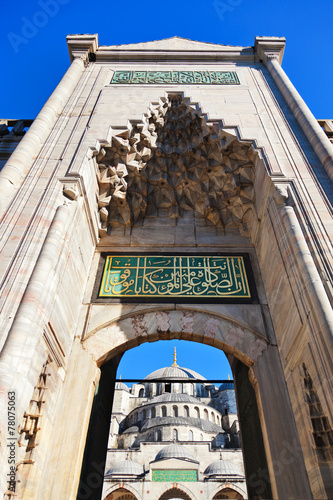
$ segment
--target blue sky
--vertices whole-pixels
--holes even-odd
[[[151,343],[146,343],[125,353],[120,363],[118,370],[118,376],[120,375],[124,378],[142,378],[159,368],[172,365],[173,359],[174,347],[176,347],[177,357],[177,364],[182,367],[193,369],[207,379],[228,379],[228,373],[232,379],[232,373],[227,359],[223,351],[207,345],[193,342],[177,340],[161,341]]]
[[[69,66],[69,60],[65,38],[68,33],[98,33],[101,45],[132,43],[160,39],[177,35],[195,40],[232,45],[253,46],[255,35],[286,36],[287,42],[283,66],[290,78],[317,118],[333,118],[333,102],[331,89],[333,73],[333,33],[332,24],[333,0],[282,0],[278,1],[262,0],[170,0],[163,2],[148,0],[141,2],[130,0],[125,2],[74,0],[17,0],[13,2],[2,0],[0,26],[2,54],[2,77],[0,81],[0,116],[4,118],[34,118]]]
[[[0,81],[0,118],[34,118],[62,77],[70,64],[66,43],[66,35],[70,33],[99,33],[99,45],[108,45],[141,42],[177,36],[208,42],[232,45],[252,46],[256,35],[285,36],[287,40],[283,67],[316,118],[333,118],[332,82],[333,78],[333,35],[332,24],[333,0],[312,1],[308,0],[223,0],[219,1],[173,0],[162,2],[147,0],[140,2],[129,0],[125,2],[73,0],[18,0],[11,2],[2,0],[0,26],[2,54],[2,77]],[[178,345],[179,364],[197,370],[207,378],[226,378],[230,370],[223,353],[212,348],[198,344],[174,341],[145,344],[125,354],[119,370],[123,377],[142,377],[161,366],[169,366],[172,362],[173,345]]]

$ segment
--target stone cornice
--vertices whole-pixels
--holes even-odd
[[[266,58],[271,57],[277,57],[281,65],[285,42],[285,38],[279,37],[256,37],[254,46],[245,47],[213,44],[207,44],[198,42],[185,41],[182,45],[182,39],[179,39],[179,49],[173,44],[169,45],[166,43],[162,46],[163,41],[151,42],[144,44],[138,44],[103,46],[98,46],[98,38],[97,34],[93,35],[86,34],[84,35],[67,35],[67,42],[71,60],[76,57],[80,57],[89,55],[90,61],[105,62],[131,62],[135,63],[146,62],[189,62],[203,63],[226,62],[233,62],[237,63],[247,62],[251,63],[256,62],[266,62]]]
[[[227,61],[231,62],[235,61],[240,62],[254,62],[254,56],[253,47],[226,47],[222,49],[219,47],[215,50],[181,50],[177,51],[173,50],[135,50],[117,49],[106,47],[100,47],[96,54],[96,61],[101,62],[107,61],[146,62],[200,62],[204,63],[209,62],[220,62]]]
[[[85,34],[83,35],[69,35],[66,37],[68,49],[70,57],[71,62],[78,57],[86,59],[89,57],[89,54],[95,54],[98,48],[98,34]]]
[[[262,62],[267,63],[267,61],[272,59],[276,59],[281,66],[285,46],[286,40],[284,37],[255,37],[255,44],[254,48],[257,62]]]

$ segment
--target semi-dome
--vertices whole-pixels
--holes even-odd
[[[180,416],[176,417],[171,416],[163,417],[150,418],[146,420],[141,429],[141,431],[144,431],[154,427],[171,426],[188,426],[198,428],[206,432],[213,433],[221,433],[222,429],[216,424],[212,422],[202,419],[190,417],[186,417]],[[126,430],[126,433],[135,432],[132,427]]]
[[[181,379],[188,378],[192,379],[207,380],[203,376],[192,370],[187,368],[180,367],[177,365],[173,365],[171,366],[162,368],[157,370],[146,376],[144,380],[159,379]]]
[[[168,459],[174,458],[192,461],[196,461],[193,455],[192,454],[185,446],[177,444],[171,444],[161,449],[156,456],[155,460]]]
[[[163,394],[156,396],[150,400],[147,404],[151,405],[151,404],[171,402],[186,402],[190,403],[201,404],[200,400],[199,399],[184,393],[163,393]]]
[[[204,473],[206,475],[210,475],[210,476],[214,475],[233,476],[244,476],[244,475],[240,469],[233,463],[229,461],[223,460],[219,460],[210,464],[206,469]]]
[[[121,461],[112,466],[107,472],[106,476],[123,475],[142,475],[144,471],[143,470],[143,466],[136,462],[131,460],[124,460],[126,461]]]
[[[135,433],[139,432],[139,427],[137,426],[132,426],[130,427],[124,431],[124,435],[126,433]]]

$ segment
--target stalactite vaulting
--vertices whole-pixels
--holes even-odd
[[[238,228],[243,235],[249,233],[253,216],[254,191],[253,186],[256,153],[249,142],[240,142],[235,136],[224,131],[218,122],[208,123],[198,106],[179,94],[169,94],[167,98],[160,99],[159,103],[151,105],[142,122],[131,123],[127,129],[119,131],[113,136],[110,146],[102,148],[97,157],[98,166],[97,173],[99,187],[98,202],[101,221],[101,236],[113,227],[132,227],[148,216],[158,216],[161,211],[174,218],[182,217],[186,211],[191,211],[217,226]]]

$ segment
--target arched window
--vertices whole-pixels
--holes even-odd
[[[193,434],[193,431],[191,430],[189,430],[188,435],[188,439],[189,441],[193,441],[193,436],[194,438]]]
[[[177,406],[173,406],[173,415],[174,417],[178,417],[178,408]]]
[[[189,412],[189,408],[188,406],[184,406],[184,415],[185,417],[189,417],[190,416]]]
[[[171,393],[171,383],[165,383],[165,393]]]
[[[214,424],[215,422],[215,415],[212,411],[211,413],[211,419]]]
[[[162,441],[162,432],[161,430],[157,430],[156,432],[155,430],[155,439],[157,442]]]
[[[178,431],[175,429],[173,429],[173,441],[178,441]]]
[[[151,418],[155,418],[156,416],[156,408],[154,407],[152,408],[151,409]]]
[[[142,387],[139,391],[139,398],[143,398],[144,396],[144,390]]]
[[[195,416],[196,418],[200,418],[200,412],[198,407],[196,407],[194,408],[195,412]]]
[[[205,420],[209,420],[208,413],[207,409],[204,409],[204,418]]]
[[[166,417],[167,415],[167,410],[166,406],[162,406],[162,417]]]

